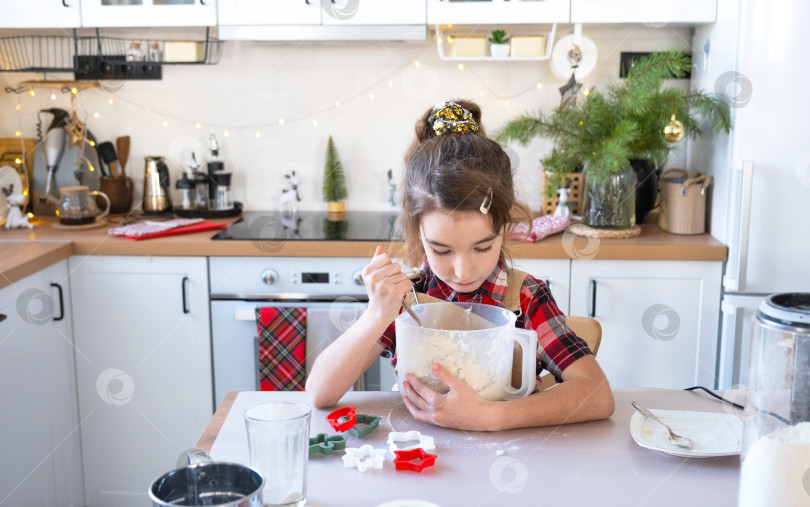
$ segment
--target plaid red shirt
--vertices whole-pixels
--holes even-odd
[[[580,338],[567,326],[564,316],[556,304],[547,285],[528,274],[523,282],[520,294],[520,313],[515,326],[526,329],[533,329],[537,332],[538,342],[536,374],[538,379],[544,369],[552,373],[558,382],[562,382],[561,373],[578,358],[591,353],[585,341]],[[415,286],[417,291],[442,300],[451,301],[480,303],[498,306],[502,306],[507,292],[507,268],[503,259],[478,289],[469,293],[459,293],[437,277],[427,266],[421,281]],[[396,345],[395,326],[393,322],[378,341],[385,347],[381,355],[392,359],[392,364],[396,366]]]

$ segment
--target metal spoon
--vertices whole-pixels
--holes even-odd
[[[695,444],[693,440],[675,433],[669,426],[647,409],[633,400],[631,403],[635,409],[639,411],[643,415],[656,421],[664,426],[669,431],[669,441],[675,445],[682,448],[692,448]]]
[[[402,304],[403,307],[414,320],[420,327],[425,327],[421,320],[412,309],[405,299],[403,299]]]

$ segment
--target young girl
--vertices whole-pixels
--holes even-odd
[[[404,227],[405,261],[412,266],[422,266],[422,277],[416,286],[417,291],[445,301],[476,302],[504,307],[509,267],[504,242],[512,222],[531,218],[527,208],[516,201],[509,158],[500,146],[483,134],[480,108],[470,101],[445,102],[426,112],[416,124],[416,138],[406,156],[401,221]],[[487,401],[478,394],[436,362],[431,367],[433,375],[450,387],[446,394],[438,394],[409,372],[403,385],[403,400],[415,419],[447,427],[484,431],[575,422],[609,417],[615,406],[608,382],[585,342],[570,330],[544,282],[527,275],[520,289],[518,326],[538,331],[537,377],[545,368],[563,383],[551,389],[510,401]],[[414,284],[378,245],[374,257],[361,273],[370,298],[368,307],[359,320],[320,354],[308,375],[306,387],[311,403],[318,408],[333,406],[380,355],[396,359],[395,318],[399,315],[403,298]]]

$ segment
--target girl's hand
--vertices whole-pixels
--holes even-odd
[[[402,272],[399,264],[392,262],[381,246],[377,246],[374,256],[371,261],[362,271],[363,280],[369,297],[368,312],[376,318],[389,324],[398,316],[403,297],[410,291],[413,284]]]
[[[404,392],[403,400],[406,406],[415,419],[439,426],[476,431],[489,431],[496,430],[493,423],[497,403],[483,399],[471,388],[438,363],[433,363],[430,368],[433,375],[450,388],[446,394],[441,394],[433,390],[420,381],[414,374],[408,373],[403,384]]]

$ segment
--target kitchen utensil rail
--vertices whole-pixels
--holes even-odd
[[[97,57],[101,62],[134,65],[182,65],[196,64],[217,65],[221,59],[223,41],[210,37],[210,28],[206,27],[204,39],[179,41],[166,39],[130,38],[103,36],[97,28],[94,35],[78,35],[74,28],[71,35],[21,35],[0,37],[0,72],[74,72],[81,71],[88,57]],[[143,48],[149,48],[156,42],[161,49],[168,42],[195,42],[201,45],[201,59],[181,62],[159,61],[126,62],[127,50],[133,42],[139,42]],[[6,92],[17,92],[16,88],[6,87]]]

